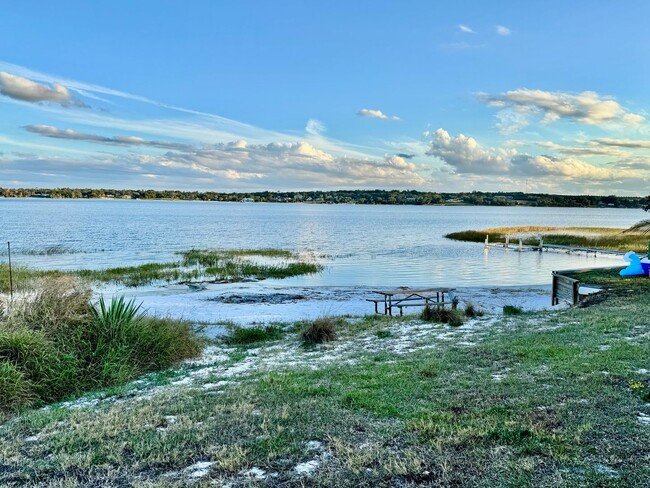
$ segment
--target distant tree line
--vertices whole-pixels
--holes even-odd
[[[328,191],[276,192],[271,191],[230,193],[165,190],[135,190],[59,188],[55,189],[0,188],[0,197],[19,198],[99,199],[109,198],[122,199],[205,201],[234,202],[277,202],[300,203],[340,204],[405,205],[467,205],[512,206],[567,207],[596,207],[639,208],[650,209],[650,197],[625,197],[617,196],[536,194],[519,192],[463,192],[459,193],[425,192],[410,190],[342,190]]]

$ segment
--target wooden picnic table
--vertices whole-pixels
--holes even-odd
[[[367,301],[373,302],[375,307],[375,313],[380,313],[379,308],[380,303],[384,304],[383,314],[393,316],[393,308],[397,307],[403,316],[403,307],[434,305],[432,306],[443,307],[449,303],[454,309],[458,301],[453,295],[454,288],[428,288],[426,289],[402,289],[383,291],[372,291],[382,296],[382,298],[376,299],[367,299]],[[445,293],[448,297],[445,301]]]

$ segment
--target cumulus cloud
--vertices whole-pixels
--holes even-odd
[[[518,152],[514,149],[505,149],[483,148],[474,138],[463,135],[453,136],[441,128],[430,134],[425,132],[425,136],[431,136],[431,145],[426,154],[438,157],[459,172],[468,173],[487,174],[502,173],[507,171],[510,165],[510,161]]]
[[[18,76],[5,72],[0,72],[0,94],[16,100],[35,103],[42,102],[48,102],[57,103],[66,106],[75,106],[86,107],[84,103],[74,98],[68,89],[61,84],[55,82],[51,85],[36,82],[24,77]]]
[[[468,26],[464,24],[460,24],[459,23],[458,28],[461,32],[466,33],[476,34],[476,33],[473,29]]]
[[[508,36],[511,34],[511,30],[507,27],[501,25],[497,25],[496,27],[496,31],[498,35],[503,36]]]
[[[363,117],[370,118],[376,118],[384,120],[400,120],[399,116],[393,116],[385,114],[380,110],[378,110],[363,108],[358,113],[358,115]]]
[[[433,133],[427,135],[431,137],[430,148],[426,153],[440,159],[450,166],[456,174],[489,175],[501,175],[513,177],[534,177],[547,178],[560,177],[566,180],[613,180],[638,177],[644,175],[637,171],[621,171],[594,165],[583,161],[572,155],[563,154],[553,155],[532,155],[520,153],[514,148],[501,148],[485,147],[481,145],[473,138],[461,134],[453,136],[443,129],[439,129]],[[558,149],[559,145],[548,149]]]
[[[176,174],[186,178],[198,174],[205,178],[225,179],[231,181],[263,182],[268,185],[299,188],[307,184],[316,186],[331,185],[354,187],[369,185],[384,187],[408,187],[421,186],[426,181],[418,172],[417,165],[398,155],[387,155],[382,159],[337,156],[318,148],[306,141],[288,142],[273,142],[265,144],[250,144],[244,140],[236,140],[224,143],[194,145],[163,141],[155,141],[133,136],[104,136],[48,126],[26,126],[27,131],[46,137],[120,146],[146,146],[169,150],[163,154],[144,154],[124,156],[112,156],[118,164],[127,161],[149,175],[167,175]]]
[[[603,97],[593,91],[587,91],[577,94],[529,89],[519,89],[507,91],[498,95],[478,94],[478,98],[489,106],[508,109],[523,115],[517,121],[517,125],[521,126],[523,121],[529,122],[532,115],[540,114],[544,123],[551,123],[561,119],[571,120],[590,125],[600,125],[610,123],[618,123],[627,126],[639,125],[645,121],[644,116],[629,111],[612,98]]]

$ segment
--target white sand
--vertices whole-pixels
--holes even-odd
[[[229,322],[241,325],[250,325],[254,323],[287,322],[336,315],[349,315],[358,316],[374,313],[374,306],[366,298],[378,298],[371,288],[297,287],[267,286],[262,283],[240,283],[225,285],[210,285],[204,290],[190,292],[184,287],[143,291],[135,290],[126,291],[127,296],[132,296],[143,302],[143,308],[151,314],[181,318],[197,323],[214,324]],[[457,288],[454,293],[460,298],[461,307],[468,303],[472,303],[487,312],[500,312],[504,305],[514,305],[526,310],[542,310],[559,307],[551,307],[551,285],[476,288]],[[421,310],[417,307],[409,308],[407,313],[416,314]]]

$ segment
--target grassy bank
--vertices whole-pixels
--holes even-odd
[[[79,281],[66,276],[42,280],[26,299],[0,306],[0,417],[10,411],[37,406],[100,388],[126,383],[149,371],[167,368],[186,358],[197,356],[201,350],[201,342],[188,322],[150,317],[140,312],[135,304],[116,299],[108,306],[101,300],[99,311],[90,304],[90,290]]]
[[[29,290],[33,280],[41,277],[64,276],[75,276],[96,284],[109,283],[132,287],[142,286],[160,283],[182,283],[203,281],[210,282],[234,282],[249,279],[261,280],[271,278],[279,279],[322,272],[322,265],[301,259],[299,255],[290,251],[274,249],[206,250],[195,249],[178,253],[180,260],[166,263],[148,263],[136,266],[122,267],[95,270],[85,269],[71,271],[39,270],[23,266],[13,266],[14,290]],[[0,293],[9,291],[9,269],[7,263],[0,263]]]
[[[649,485],[650,381],[647,305],[650,295],[647,279],[621,279],[612,271],[581,275],[582,281],[601,285],[610,291],[584,307],[564,311],[474,318],[457,327],[405,318],[342,318],[335,321],[336,339],[321,345],[305,345],[302,334],[309,324],[280,324],[256,334],[239,334],[227,343],[215,343],[201,362],[166,374],[170,381],[160,377],[86,407],[84,403],[22,414],[0,428],[0,483],[11,485],[73,486],[83,485],[200,486],[229,483],[233,486],[307,486],[628,487]]]
[[[474,242],[484,242],[487,235],[492,243],[505,243],[508,235],[512,245],[516,245],[520,237],[524,245],[539,245],[539,235],[543,235],[545,244],[561,245],[623,251],[634,251],[645,254],[648,248],[649,235],[639,232],[627,232],[623,229],[588,227],[560,227],[520,226],[461,231],[448,234],[444,237],[456,240]]]

